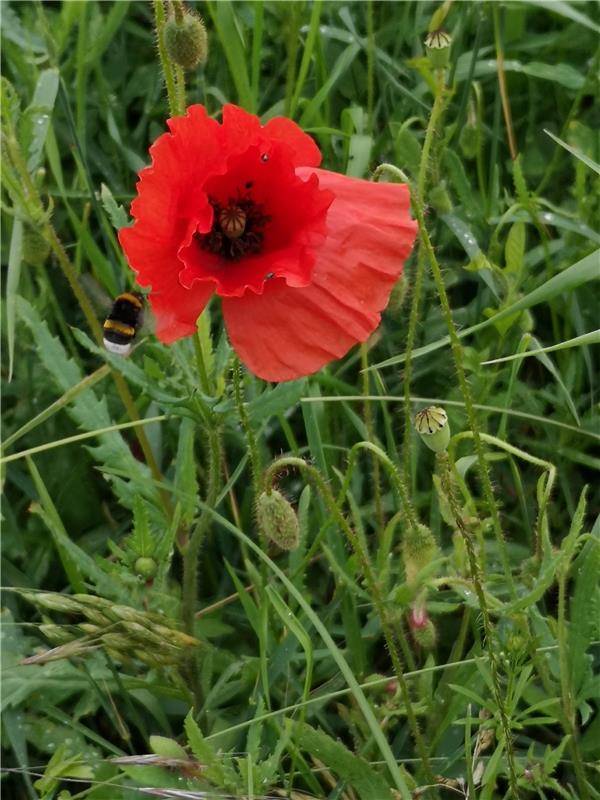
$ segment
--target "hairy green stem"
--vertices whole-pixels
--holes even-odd
[[[360,350],[362,374],[362,392],[365,399],[363,405],[364,420],[367,431],[368,440],[375,444],[375,434],[372,409],[368,398],[370,394],[370,374],[368,370],[368,350],[366,342],[360,345]],[[375,499],[375,513],[378,531],[378,535],[382,536],[385,525],[385,520],[382,503],[380,479],[380,469],[378,460],[373,454],[372,459],[373,473],[372,480]]]
[[[577,734],[576,711],[570,681],[569,648],[566,612],[566,603],[568,568],[568,564],[560,569],[558,577],[559,596],[558,601],[558,616],[557,635],[559,651],[560,680],[565,730],[570,736],[569,747],[572,759],[581,800],[589,800],[590,796],[587,786],[581,755],[577,743]]]
[[[557,475],[557,469],[552,463],[536,457],[512,445],[497,437],[483,433],[479,433],[481,440],[507,452],[512,455],[547,471],[548,475],[539,503],[538,518],[536,526],[535,545],[536,555],[539,560],[542,556],[542,546],[543,536],[548,534],[547,508]],[[474,439],[473,431],[464,431],[454,436],[451,441],[450,452],[453,453],[458,442],[464,439]]]
[[[260,454],[254,430],[252,426],[244,399],[243,378],[239,359],[236,357],[234,362],[233,371],[233,381],[234,393],[239,416],[246,437],[248,452],[251,468],[255,501],[256,501],[263,490],[265,482],[262,477],[262,468]]]
[[[272,462],[265,474],[265,484],[271,485],[277,473],[287,467],[294,467],[304,472],[317,488],[330,512],[341,528],[358,559],[379,619],[401,693],[411,731],[419,757],[421,759],[426,779],[433,785],[434,780],[429,759],[428,750],[412,706],[410,695],[392,626],[390,625],[381,588],[372,568],[369,556],[360,537],[349,524],[319,470],[296,457],[285,457]],[[369,443],[360,443],[368,449],[375,448]]]
[[[436,256],[425,223],[423,207],[417,202],[413,205],[418,221],[422,243],[426,250],[447,327],[457,375],[470,429],[472,431],[476,454],[478,471],[486,504],[492,519],[493,527],[502,563],[505,579],[513,597],[517,597],[501,524],[499,511],[495,500],[471,392],[467,380],[464,365],[464,355],[454,322],[440,266]]]
[[[411,386],[412,376],[412,353],[416,339],[426,261],[424,248],[421,243],[418,250],[414,287],[413,287],[405,352],[405,359],[403,373],[404,397],[404,422],[403,467],[405,481],[410,485],[411,481],[411,446],[412,424]],[[445,71],[437,70],[436,90],[433,107],[429,118],[419,168],[415,200],[424,208],[425,202],[430,155],[435,135],[444,110],[446,97],[445,84]]]
[[[453,463],[447,452],[435,454],[440,470],[441,484],[457,528],[463,537],[467,553],[472,582],[477,596],[489,660],[495,699],[500,717],[501,726],[504,734],[512,798],[518,798],[519,794],[510,725],[500,680],[500,669],[497,654],[500,650],[490,616],[485,593],[483,587],[482,572],[472,535],[465,524],[452,484]]]
[[[185,632],[193,636],[195,616],[198,599],[198,577],[200,552],[212,519],[211,513],[205,510],[201,514],[189,540],[183,549],[182,619]],[[217,500],[220,483],[221,465],[221,445],[219,431],[214,427],[209,427],[207,431],[208,437],[207,449],[208,455],[208,477],[205,502],[209,509],[214,509]],[[189,669],[196,708],[201,706],[201,695],[196,666],[196,657],[192,656],[193,661],[189,664]]]
[[[166,20],[164,4],[164,0],[154,0],[154,13],[159,57],[166,85],[170,116],[176,116],[180,113],[178,110],[178,95],[174,70],[165,48],[163,31]]]

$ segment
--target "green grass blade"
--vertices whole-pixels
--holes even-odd
[[[464,338],[488,327],[518,312],[550,300],[558,295],[566,294],[584,284],[600,279],[600,271],[598,267],[600,256],[599,248],[579,261],[563,270],[529,293],[491,317],[470,327],[458,332],[459,338]],[[413,359],[424,356],[449,344],[449,337],[446,336],[438,340],[413,351],[412,355]],[[405,354],[401,354],[369,367],[369,370],[396,365],[405,361]]]
[[[369,703],[352,670],[331,636],[326,626],[301,593],[279,567],[263,552],[261,548],[236,526],[204,503],[200,502],[201,508],[212,515],[213,519],[231,533],[257,556],[281,582],[303,611],[321,638],[352,692],[354,698],[364,717],[371,734],[380,751],[398,790],[404,800],[410,800],[411,794],[401,774],[395,757],[385,737]]]
[[[16,302],[21,273],[23,242],[23,221],[15,216],[13,223],[10,242],[6,283],[6,317],[8,352],[8,382],[12,379],[14,363],[15,333],[16,319]]]
[[[598,174],[600,174],[600,164],[590,158],[577,149],[571,146],[554,134],[546,129],[544,129],[544,133],[551,137],[554,141],[574,156],[591,169]]]

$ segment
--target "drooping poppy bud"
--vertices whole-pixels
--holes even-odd
[[[450,428],[447,415],[443,408],[434,406],[430,406],[417,413],[415,420],[415,429],[427,447],[437,454],[446,451],[450,438]]]
[[[164,42],[168,57],[174,63],[188,70],[206,62],[208,51],[208,39],[206,29],[201,18],[192,13],[185,11],[178,20],[177,16],[170,16],[164,27]]]
[[[262,533],[282,549],[287,550],[293,550],[298,546],[300,533],[298,519],[290,503],[279,491],[272,489],[270,493],[264,492],[258,497],[256,510],[258,524]]]

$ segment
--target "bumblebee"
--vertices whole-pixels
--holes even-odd
[[[144,298],[140,292],[130,291],[118,295],[115,299],[111,309],[103,324],[103,344],[109,352],[125,356],[131,351],[132,344],[143,322]]]

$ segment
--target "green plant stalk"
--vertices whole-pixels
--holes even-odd
[[[478,470],[487,507],[492,518],[494,532],[501,558],[506,581],[513,597],[517,597],[512,575],[498,509],[495,500],[471,393],[466,377],[463,361],[463,351],[452,316],[440,266],[438,262],[425,224],[423,207],[417,201],[413,205],[419,226],[421,239],[428,256],[441,307],[446,323],[460,388],[475,446]]]
[[[501,33],[501,24],[499,8],[499,4],[493,4],[493,11],[494,33],[496,55],[496,60],[499,88],[503,113],[508,139],[509,149],[512,162],[517,158],[518,152],[513,127],[512,118],[504,68],[504,54]]]
[[[199,332],[197,328],[192,338],[193,342],[196,364],[200,386],[203,393],[207,395],[211,395],[211,386],[205,361],[202,343]]]
[[[250,420],[244,398],[243,379],[241,368],[241,364],[237,356],[234,361],[233,372],[233,382],[234,394],[240,419],[246,438],[248,453],[251,469],[255,503],[265,486],[265,482],[262,476],[262,467],[259,449],[255,433]]]
[[[266,471],[264,481],[267,486],[271,486],[277,473],[287,467],[294,467],[305,473],[318,489],[330,512],[340,526],[358,559],[376,609],[401,693],[407,717],[418,755],[421,760],[426,778],[431,785],[435,783],[429,759],[428,750],[413,709],[407,684],[393,631],[389,624],[381,589],[373,571],[369,557],[360,538],[346,520],[331,491],[318,469],[295,457],[284,457],[273,462]],[[369,443],[360,443],[370,450]]]
[[[565,730],[570,735],[569,746],[578,786],[582,800],[589,800],[590,796],[587,786],[581,755],[577,743],[577,729],[575,708],[569,678],[570,674],[568,649],[569,649],[566,613],[566,604],[568,564],[559,570],[558,581],[559,594],[558,601],[558,615],[557,636],[559,651],[560,680]]]
[[[410,486],[411,480],[411,447],[412,425],[412,407],[410,398],[412,374],[412,353],[415,344],[425,269],[425,252],[422,243],[418,251],[414,285],[412,295],[408,330],[405,351],[404,378],[404,432],[403,463],[404,479]],[[416,197],[413,191],[413,202],[417,202],[424,208],[427,183],[427,179],[430,155],[435,135],[444,110],[446,98],[445,85],[445,70],[437,70],[436,91],[433,107],[428,121],[418,174],[416,190]]]
[[[337,499],[337,505],[341,512],[342,505],[348,494],[350,486],[350,482],[361,450],[365,449],[371,453],[374,463],[382,463],[386,471],[391,484],[399,499],[402,507],[400,513],[407,521],[412,530],[416,531],[418,524],[418,520],[407,489],[400,472],[386,453],[374,443],[368,442],[358,442],[351,448],[348,459],[348,464],[343,484]],[[414,668],[415,660],[405,636],[396,637],[400,644],[405,662],[410,668]]]
[[[537,558],[542,559],[542,542],[543,536],[547,531],[548,524],[547,515],[548,504],[553,489],[557,474],[556,468],[552,463],[536,457],[508,443],[497,437],[483,433],[479,433],[481,440],[507,452],[512,455],[547,471],[548,475],[539,505],[538,516],[535,538],[535,549]],[[450,452],[453,453],[458,442],[463,439],[474,439],[473,431],[465,431],[454,436],[451,441]]]
[[[163,0],[154,0],[154,12],[157,40],[158,51],[166,86],[170,115],[173,116],[178,116],[178,95],[174,71],[165,49],[163,31],[166,20]]]
[[[285,88],[285,103],[284,101],[285,114],[289,116],[293,99],[294,91],[297,82],[296,71],[296,66],[298,50],[298,42],[299,24],[297,8],[295,3],[288,6],[289,10],[288,23],[289,27],[287,33],[287,66]]]
[[[373,133],[374,127],[374,58],[375,44],[374,23],[373,0],[367,0],[367,97],[367,108],[369,127],[371,133]]]
[[[373,473],[372,480],[375,499],[375,510],[379,536],[383,535],[385,524],[385,520],[382,503],[381,493],[380,470],[378,459],[373,455],[372,460]],[[363,397],[366,398],[370,396],[370,374],[368,370],[368,348],[366,343],[360,344],[360,351],[362,375],[362,389]],[[365,399],[363,405],[364,420],[369,441],[375,443],[375,435],[372,409],[369,400]]]
[[[181,614],[185,632],[193,636],[198,597],[198,583],[199,561],[200,552],[212,518],[211,514],[205,510],[201,514],[189,540],[182,550],[183,564],[182,609]],[[209,508],[214,509],[217,501],[220,482],[221,464],[221,445],[219,432],[216,428],[208,427],[208,452],[209,464],[205,503]],[[196,709],[201,707],[201,694],[197,673],[195,656],[192,656],[192,661],[189,666]]]
[[[504,734],[511,791],[511,797],[518,798],[519,794],[510,725],[500,681],[500,669],[496,654],[497,642],[489,611],[483,586],[482,573],[472,536],[465,524],[452,485],[452,474],[454,467],[453,461],[447,452],[436,453],[436,460],[440,470],[441,483],[456,525],[464,540],[468,559],[472,582],[476,593],[481,614],[482,624],[488,654],[496,704],[499,712],[501,725]]]

